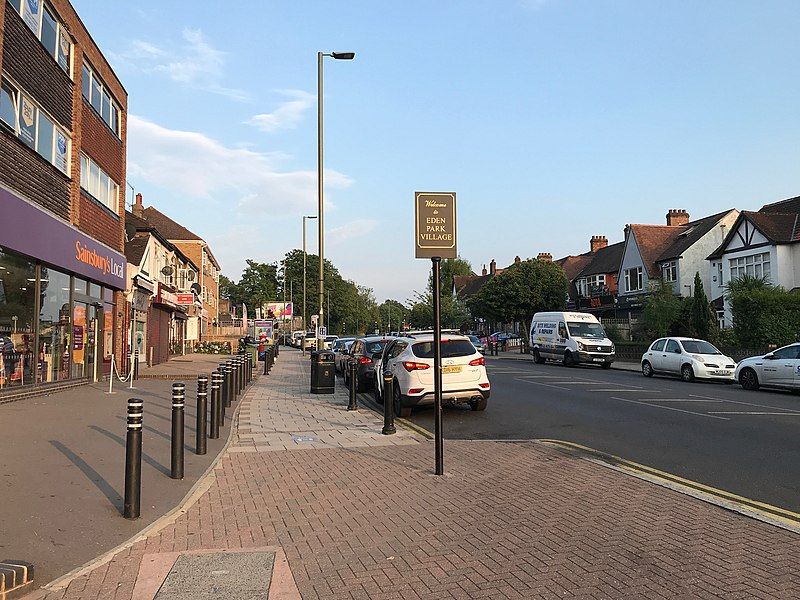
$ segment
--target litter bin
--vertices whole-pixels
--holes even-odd
[[[311,353],[311,381],[310,392],[313,394],[333,394],[335,385],[334,353],[328,351],[323,350],[319,351],[315,351]]]

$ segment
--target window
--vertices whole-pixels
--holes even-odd
[[[585,279],[586,282],[587,296],[598,296],[604,294],[606,291],[605,285],[606,285],[606,274],[594,274]]]
[[[51,8],[38,0],[10,0],[10,3],[21,16],[24,22],[41,42],[48,52],[65,72],[70,75],[70,62],[72,43],[66,32],[65,28],[57,18]]]
[[[442,358],[453,358],[470,356],[478,352],[469,340],[449,340],[443,339],[441,346],[441,354]],[[412,344],[412,352],[417,358],[429,359],[433,358],[434,348],[433,341],[427,342],[420,342]]]
[[[668,339],[666,346],[665,351],[669,353],[675,353],[676,351],[680,351],[680,348],[677,342],[677,341],[670,339],[669,341]]]
[[[90,104],[96,112],[118,137],[120,128],[119,117],[119,107],[117,106],[105,85],[88,65],[84,64],[82,70],[82,92],[83,96]]]
[[[721,260],[717,265],[718,275],[718,285],[719,287],[723,287],[724,283],[723,276],[723,264]]]
[[[666,339],[660,339],[653,343],[652,348],[651,346],[651,351],[663,351],[666,343]]]
[[[84,154],[81,154],[81,188],[116,214],[118,211],[118,186],[94,161]]]
[[[770,253],[762,253],[738,258],[730,259],[731,275],[731,279],[736,279],[746,275],[758,278],[762,278],[769,279],[771,274],[770,261]]]
[[[774,356],[779,359],[795,359],[800,357],[800,345],[792,345],[780,349],[773,352]]]
[[[7,124],[13,128],[19,139],[64,173],[69,174],[69,153],[71,141],[66,132],[56,125],[52,119],[29,98],[19,91],[18,87],[4,79],[2,83],[2,93],[0,97],[0,117]]]
[[[719,329],[726,329],[725,312],[726,311],[722,310],[720,311],[716,311],[717,321]]]
[[[577,293],[579,297],[587,297],[587,282],[586,278],[581,278],[576,281],[575,286],[576,284]]]
[[[624,271],[626,291],[630,292],[635,291],[639,291],[643,289],[643,284],[642,267],[634,267]]]
[[[673,282],[677,281],[677,261],[671,261],[662,264],[662,275],[663,281],[668,282]]]

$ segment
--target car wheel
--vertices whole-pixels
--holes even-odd
[[[756,372],[750,368],[745,368],[740,373],[739,378],[739,382],[743,389],[752,391],[759,390],[760,384]]]
[[[399,418],[407,418],[411,416],[412,408],[409,406],[405,406],[405,396],[400,391],[399,386],[395,384],[393,394],[393,405],[395,416]]]
[[[643,376],[648,377],[652,377],[653,375],[653,370],[651,365],[648,361],[644,361],[641,367]]]
[[[690,364],[686,364],[681,367],[681,377],[683,381],[688,382],[693,382],[695,378],[693,369]]]
[[[608,362],[605,362],[601,364],[601,368],[604,369],[610,369],[612,363]]]
[[[470,406],[472,411],[483,411],[486,409],[488,401],[487,399],[480,399],[482,400],[471,401]]]
[[[569,350],[565,352],[563,361],[563,365],[568,367],[572,367],[576,364],[573,356],[571,352]]]
[[[539,349],[534,349],[533,353],[534,357],[534,362],[537,364],[545,364],[546,360],[540,354],[538,350]]]

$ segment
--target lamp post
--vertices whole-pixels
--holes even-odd
[[[352,52],[333,52],[329,53],[317,52],[318,90],[317,98],[318,102],[318,218],[319,258],[319,325],[324,323],[323,309],[324,299],[324,217],[323,204],[324,200],[323,181],[323,58],[327,56],[339,60],[352,60],[356,54]],[[317,339],[317,348],[323,348],[323,340]]]
[[[303,216],[303,301],[302,324],[304,334],[307,330],[306,323],[306,270],[307,256],[306,241],[307,237],[306,232],[306,219],[317,219],[317,216]],[[305,345],[303,342],[303,352],[304,354]]]

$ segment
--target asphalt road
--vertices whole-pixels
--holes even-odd
[[[577,443],[747,497],[800,513],[800,397],[789,392],[771,391],[746,392],[737,385],[699,382],[689,383],[666,377],[645,378],[640,373],[585,367],[568,368],[552,363],[537,366],[531,361],[486,357],[493,394],[485,412],[473,412],[463,407],[449,407],[444,409],[443,424],[445,439],[522,439],[549,438]],[[414,411],[411,421],[433,431],[433,410],[423,408]]]

